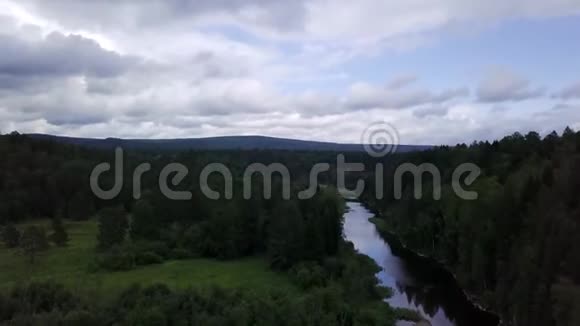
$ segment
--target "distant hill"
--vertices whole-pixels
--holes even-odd
[[[171,151],[194,150],[282,150],[305,151],[323,151],[356,152],[365,151],[364,146],[360,144],[345,144],[329,142],[308,141],[291,139],[260,136],[231,136],[200,138],[172,139],[131,139],[109,138],[104,139],[67,137],[43,134],[28,134],[29,137],[38,139],[51,140],[59,142],[103,149],[110,149],[120,146],[125,149],[144,150],[167,150]],[[433,146],[398,145],[397,152],[419,151],[429,149]]]

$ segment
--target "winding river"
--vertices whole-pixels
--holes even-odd
[[[378,233],[374,225],[368,219],[374,215],[360,203],[349,201],[344,221],[344,235],[347,240],[352,242],[358,251],[372,258],[382,269],[377,275],[382,285],[387,286],[393,289],[393,296],[387,300],[392,306],[413,309],[419,311],[425,319],[435,326],[497,326],[498,318],[493,314],[483,311],[470,302],[464,293],[455,281],[452,275],[436,264],[426,258],[420,257],[405,249],[394,250]],[[401,326],[414,325],[414,323],[401,321],[396,325]]]

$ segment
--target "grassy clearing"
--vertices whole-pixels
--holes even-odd
[[[79,291],[88,291],[100,293],[115,293],[134,283],[146,284],[163,283],[173,288],[202,287],[216,285],[228,288],[249,288],[258,291],[269,291],[274,288],[289,291],[297,291],[286,275],[271,271],[265,259],[259,257],[255,257],[231,261],[220,261],[208,259],[195,259],[175,261],[168,261],[162,264],[140,267],[130,271],[89,273],[87,266],[95,257],[97,226],[95,221],[65,223],[70,238],[69,245],[64,248],[53,247],[40,255],[34,265],[28,264],[27,259],[20,254],[19,250],[0,247],[0,290],[8,288],[18,283],[27,282],[34,280],[53,280]],[[45,224],[48,231],[48,221],[40,221],[34,224]]]

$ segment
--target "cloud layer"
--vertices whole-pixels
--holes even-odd
[[[530,79],[527,72],[481,60],[480,72],[458,81],[436,78],[429,71],[410,70],[395,72],[356,66],[367,61],[388,61],[389,55],[421,52],[433,42],[466,27],[491,28],[502,22],[518,19],[550,19],[580,13],[580,2],[572,0],[539,1],[476,1],[442,0],[428,2],[414,0],[401,2],[372,0],[350,1],[305,0],[291,1],[247,0],[242,1],[126,0],[115,1],[33,0],[20,1],[0,0],[0,131],[41,132],[94,137],[194,137],[239,134],[256,134],[328,141],[357,142],[366,125],[378,120],[387,120],[398,128],[403,142],[425,144],[450,143],[495,137],[518,130],[534,129],[544,132],[569,124],[580,127],[576,100],[580,98],[580,82],[560,89]],[[567,110],[552,110],[558,104]]]

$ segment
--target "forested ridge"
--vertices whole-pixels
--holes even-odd
[[[545,326],[580,325],[580,252],[578,237],[580,230],[580,134],[568,128],[560,135],[554,132],[542,138],[535,132],[524,134],[516,133],[494,142],[478,142],[470,145],[446,146],[423,152],[391,156],[386,163],[385,199],[376,199],[373,187],[368,187],[363,199],[383,220],[387,230],[395,234],[411,249],[439,260],[455,274],[460,284],[480,302],[500,314],[505,325]],[[403,162],[418,164],[429,162],[438,167],[442,177],[442,200],[435,200],[433,196],[433,179],[427,173],[423,179],[423,195],[421,199],[414,199],[412,174],[403,175],[403,198],[396,200],[393,193],[393,170]],[[478,192],[477,200],[462,200],[452,190],[452,171],[465,161],[473,163],[481,168],[482,173],[468,189]],[[373,183],[372,176],[366,182]]]
[[[23,284],[0,288],[0,324],[19,325],[393,325],[397,318],[417,319],[416,315],[408,311],[391,309],[383,300],[390,291],[378,287],[377,266],[370,258],[357,254],[352,246],[342,239],[342,217],[345,204],[334,187],[319,187],[311,200],[297,200],[297,192],[306,186],[308,166],[315,162],[328,160],[332,154],[256,151],[242,152],[177,152],[164,155],[142,151],[126,152],[124,168],[126,179],[120,195],[111,200],[100,200],[91,193],[88,180],[91,169],[100,162],[114,162],[114,153],[35,139],[13,133],[0,138],[0,220],[4,257],[15,257],[13,267],[34,270],[44,254],[67,246],[70,239],[67,227],[69,221],[96,220],[97,225],[91,261],[85,266],[71,266],[87,273],[109,273],[138,270],[147,266],[201,258],[227,261],[252,257],[263,257],[273,271],[287,275],[299,293],[274,290],[265,296],[246,289],[229,289],[192,283],[190,288],[172,289],[164,284],[144,285],[119,284],[120,294],[91,293],[89,283],[83,292],[68,288],[49,276]],[[248,200],[242,198],[241,172],[251,162],[269,163],[282,161],[296,177],[289,200],[283,199],[280,178],[274,176],[272,198],[262,198],[262,180],[254,178],[253,196]],[[209,200],[200,192],[197,178],[202,167],[211,162],[224,162],[234,175],[234,199]],[[171,162],[179,162],[189,167],[190,175],[176,188],[193,192],[192,200],[176,201],[166,198],[158,188],[159,169]],[[143,176],[142,195],[138,200],[133,199],[132,171],[139,163],[150,162],[153,170]],[[222,189],[223,177],[218,175],[208,180],[213,189]],[[114,173],[104,173],[101,183],[105,189],[113,183]],[[49,225],[36,223],[39,218],[48,219]],[[156,282],[154,275],[147,284]]]

